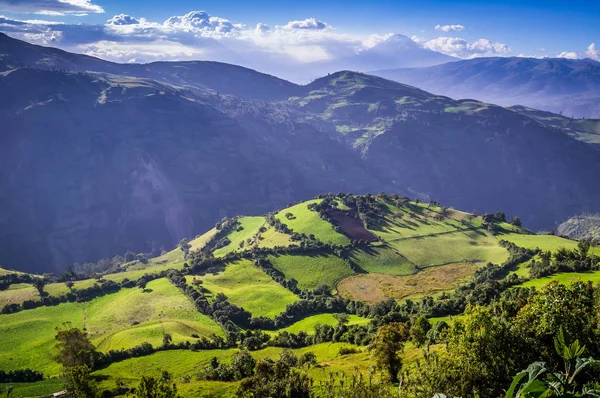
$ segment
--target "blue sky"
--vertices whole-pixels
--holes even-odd
[[[40,44],[49,44],[118,61],[150,61],[154,59],[189,58],[209,59],[212,55],[227,52],[231,56],[224,61],[247,63],[252,50],[284,63],[303,62],[344,57],[363,51],[386,39],[392,32],[408,36],[425,48],[459,58],[486,56],[585,57],[600,58],[600,1],[550,1],[516,0],[494,1],[452,0],[378,0],[372,1],[342,0],[305,0],[299,1],[277,0],[252,1],[242,0],[209,0],[205,1],[173,0],[0,0],[0,14],[11,20],[28,21],[35,19],[65,23],[63,27],[37,23],[17,28],[15,22],[0,23],[0,31]],[[211,26],[199,25],[197,17],[180,19],[168,26],[163,25],[172,16],[182,17],[194,10],[206,10],[208,17],[218,17]],[[107,25],[107,20],[122,13],[134,18],[116,20]],[[267,25],[260,33],[255,28],[258,22]]]
[[[300,1],[278,0],[264,0],[258,1],[236,0],[201,1],[189,0],[98,0],[94,2],[105,10],[105,14],[91,14],[87,17],[61,18],[73,22],[104,23],[108,16],[122,13],[151,20],[161,21],[173,15],[182,15],[193,10],[205,10],[211,14],[228,19],[233,22],[251,25],[261,22],[269,25],[284,24],[289,21],[314,17],[327,23],[340,30],[362,33],[400,33],[410,36],[420,34],[427,38],[432,38],[437,34],[433,27],[438,24],[461,24],[467,28],[459,35],[466,39],[474,40],[483,37],[508,44],[518,53],[536,54],[541,47],[552,55],[565,51],[575,51],[594,42],[600,42],[600,1],[523,1],[423,0],[419,1],[389,0],[362,1],[352,0],[304,0]]]

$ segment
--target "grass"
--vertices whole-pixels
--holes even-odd
[[[418,270],[416,266],[395,250],[389,247],[371,247],[367,248],[361,248],[353,250],[350,255],[350,259],[360,266],[365,272],[394,275],[410,275],[415,274]]]
[[[383,202],[386,206],[387,211],[383,218],[382,226],[370,230],[373,233],[387,241],[395,240],[419,236],[428,236],[434,234],[459,231],[480,226],[480,221],[477,217],[450,209],[443,220],[436,220],[435,218],[441,216],[441,208],[420,203],[411,203],[400,209],[390,204]]]
[[[323,200],[312,200],[298,204],[283,210],[276,214],[275,216],[295,232],[299,233],[303,233],[307,235],[314,234],[317,239],[323,242],[339,245],[346,245],[350,243],[349,239],[341,233],[336,232],[333,226],[326,221],[321,219],[318,213],[308,209],[308,205],[315,203],[319,203]],[[292,213],[293,218],[289,219],[284,216],[288,213]]]
[[[389,298],[402,299],[423,294],[445,291],[451,289],[474,273],[475,267],[470,264],[453,264],[444,266],[429,268],[412,276],[399,276],[376,274],[362,274],[350,277],[338,284],[338,291],[342,296],[371,303],[382,301]]]
[[[518,286],[530,288],[531,287],[540,288],[547,285],[551,282],[556,281],[562,284],[568,284],[574,281],[580,280],[586,282],[591,282],[595,284],[600,283],[600,271],[596,271],[592,272],[581,272],[561,273],[541,278],[530,280]]]
[[[289,246],[296,244],[290,241],[290,235],[285,234],[275,230],[273,227],[269,226],[266,231],[260,234],[259,242],[259,246],[262,247],[272,248],[276,246]]]
[[[65,384],[63,380],[59,378],[53,378],[33,383],[12,383],[0,384],[0,392],[2,392],[4,386],[14,386],[12,397],[43,397],[52,396],[53,393],[63,391]]]
[[[216,228],[213,228],[205,233],[191,240],[189,243],[191,246],[191,251],[202,249],[205,245],[217,232]]]
[[[320,314],[307,317],[293,324],[288,327],[267,333],[274,335],[285,331],[287,332],[296,334],[303,331],[309,334],[313,334],[316,325],[325,325],[336,326],[338,322],[337,318],[332,314]],[[348,315],[348,325],[361,325],[369,323],[371,319],[364,318],[354,315]]]
[[[221,257],[228,253],[236,250],[240,250],[240,243],[244,241],[244,248],[247,244],[246,241],[258,233],[259,228],[265,224],[265,218],[261,216],[254,216],[250,217],[240,217],[238,220],[240,224],[237,229],[235,229],[227,235],[231,243],[226,246],[220,248],[214,252],[215,257]]]
[[[52,348],[54,344],[55,328],[60,327],[66,322],[70,322],[73,327],[83,328],[84,324],[94,343],[103,351],[134,346],[146,341],[156,346],[162,343],[163,331],[171,333],[174,341],[192,340],[191,333],[207,336],[213,333],[222,334],[221,328],[209,318],[197,312],[191,302],[175,287],[166,278],[148,282],[148,293],[143,293],[137,288],[123,289],[117,293],[100,297],[86,303],[66,303],[49,307],[42,307],[13,314],[0,315],[0,368],[5,370],[29,368],[42,371],[48,376],[58,375],[59,368],[52,358]],[[162,331],[158,336],[157,330]]]
[[[224,382],[198,381],[195,377],[201,369],[209,363],[212,357],[216,357],[224,363],[228,363],[237,349],[192,352],[183,350],[159,352],[147,357],[135,358],[113,364],[106,368],[93,373],[101,379],[100,388],[112,388],[117,378],[121,379],[131,386],[136,387],[142,375],[149,375],[160,376],[161,370],[168,370],[173,376],[178,385],[178,391],[184,398],[204,396],[221,397],[236,397],[236,390],[239,382]],[[324,343],[308,347],[293,350],[296,355],[301,355],[306,352],[312,352],[317,356],[318,366],[309,368],[308,373],[317,383],[328,379],[330,374],[336,372],[343,372],[347,374],[355,373],[357,368],[363,374],[367,373],[371,364],[370,356],[365,347],[358,347],[359,353],[340,356],[339,351],[341,347],[355,346],[344,343]],[[422,358],[423,350],[408,344],[402,356],[405,366],[412,366],[418,358]],[[268,358],[277,359],[282,349],[273,346],[250,353],[256,360]],[[186,375],[192,376],[192,381],[188,383],[181,383],[181,377]],[[440,346],[431,346],[432,351],[439,351]]]
[[[298,300],[297,296],[279,284],[248,260],[243,259],[227,265],[224,272],[214,275],[209,274],[200,278],[203,282],[202,286],[214,294],[223,293],[228,297],[230,302],[251,312],[254,317],[263,316],[272,318],[285,310],[286,306]],[[190,284],[192,278],[188,277]]]
[[[19,304],[27,300],[39,300],[39,295],[36,289],[30,284],[20,283],[22,284],[16,284],[10,285],[7,290],[0,291],[0,308],[8,304]]]
[[[512,242],[518,246],[530,249],[534,249],[538,248],[544,251],[554,251],[559,248],[573,249],[577,247],[577,241],[567,239],[553,235],[537,235],[533,234],[529,235],[510,233],[508,234],[499,235],[498,238]]]
[[[312,255],[269,255],[268,258],[276,269],[282,272],[288,279],[292,278],[298,281],[298,286],[302,289],[313,289],[320,285],[325,285],[333,287],[340,281],[345,278],[354,274],[354,273],[346,263],[337,256],[329,254],[314,254]]]
[[[452,263],[470,262],[484,264],[488,262],[500,264],[507,260],[509,256],[508,251],[499,245],[497,240],[486,231],[478,230],[465,231],[449,233],[441,235],[425,237],[419,237],[389,242],[391,246],[413,263],[421,267],[427,267]]]

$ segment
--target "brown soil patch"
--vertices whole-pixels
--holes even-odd
[[[378,274],[363,274],[350,277],[345,279],[338,284],[337,289],[342,296],[361,301],[374,303],[391,298],[402,299],[412,295],[429,294],[454,288],[460,282],[475,273],[475,267],[470,264],[452,264],[444,266],[430,268],[410,276],[397,276]]]
[[[376,236],[363,227],[362,222],[358,219],[345,214],[344,211],[330,211],[329,214],[333,220],[337,223],[343,233],[351,239],[354,240],[365,240],[369,242],[372,242],[377,240]]]

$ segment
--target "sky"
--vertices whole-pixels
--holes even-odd
[[[600,60],[600,0],[545,1],[523,0],[486,1],[462,0],[344,0],[295,0],[210,0],[206,1],[170,0],[0,0],[0,31],[36,44],[48,45],[120,62],[149,62],[157,60],[215,60],[240,64],[261,69],[284,70],[315,62],[330,62],[373,53],[368,51],[397,33],[409,37],[418,47],[463,59],[486,56],[510,56],[588,58]],[[396,47],[387,47],[389,51],[397,51]]]

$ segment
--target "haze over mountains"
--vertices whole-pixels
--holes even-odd
[[[481,212],[503,210],[509,215],[519,215],[526,226],[535,229],[549,228],[577,213],[599,211],[600,186],[594,183],[600,171],[599,145],[594,144],[597,132],[585,126],[576,131],[557,122],[552,125],[525,109],[509,109],[472,100],[455,100],[378,77],[348,71],[337,72],[302,86],[245,68],[214,62],[183,62],[142,64],[118,64],[25,43],[0,34],[0,173],[0,205],[5,210],[0,217],[0,264],[32,270],[61,269],[72,261],[88,261],[130,251],[145,252],[174,246],[181,238],[194,236],[225,216],[264,213],[324,192],[348,191],[358,193],[388,191]]]
[[[507,106],[518,104],[575,117],[600,118],[600,62],[588,58],[579,60],[559,58],[546,58],[542,59],[528,58],[506,57],[502,58],[480,58],[460,61],[422,68],[412,68],[381,70],[372,73],[379,76],[409,84],[417,85],[427,91],[456,98],[472,98]]]

